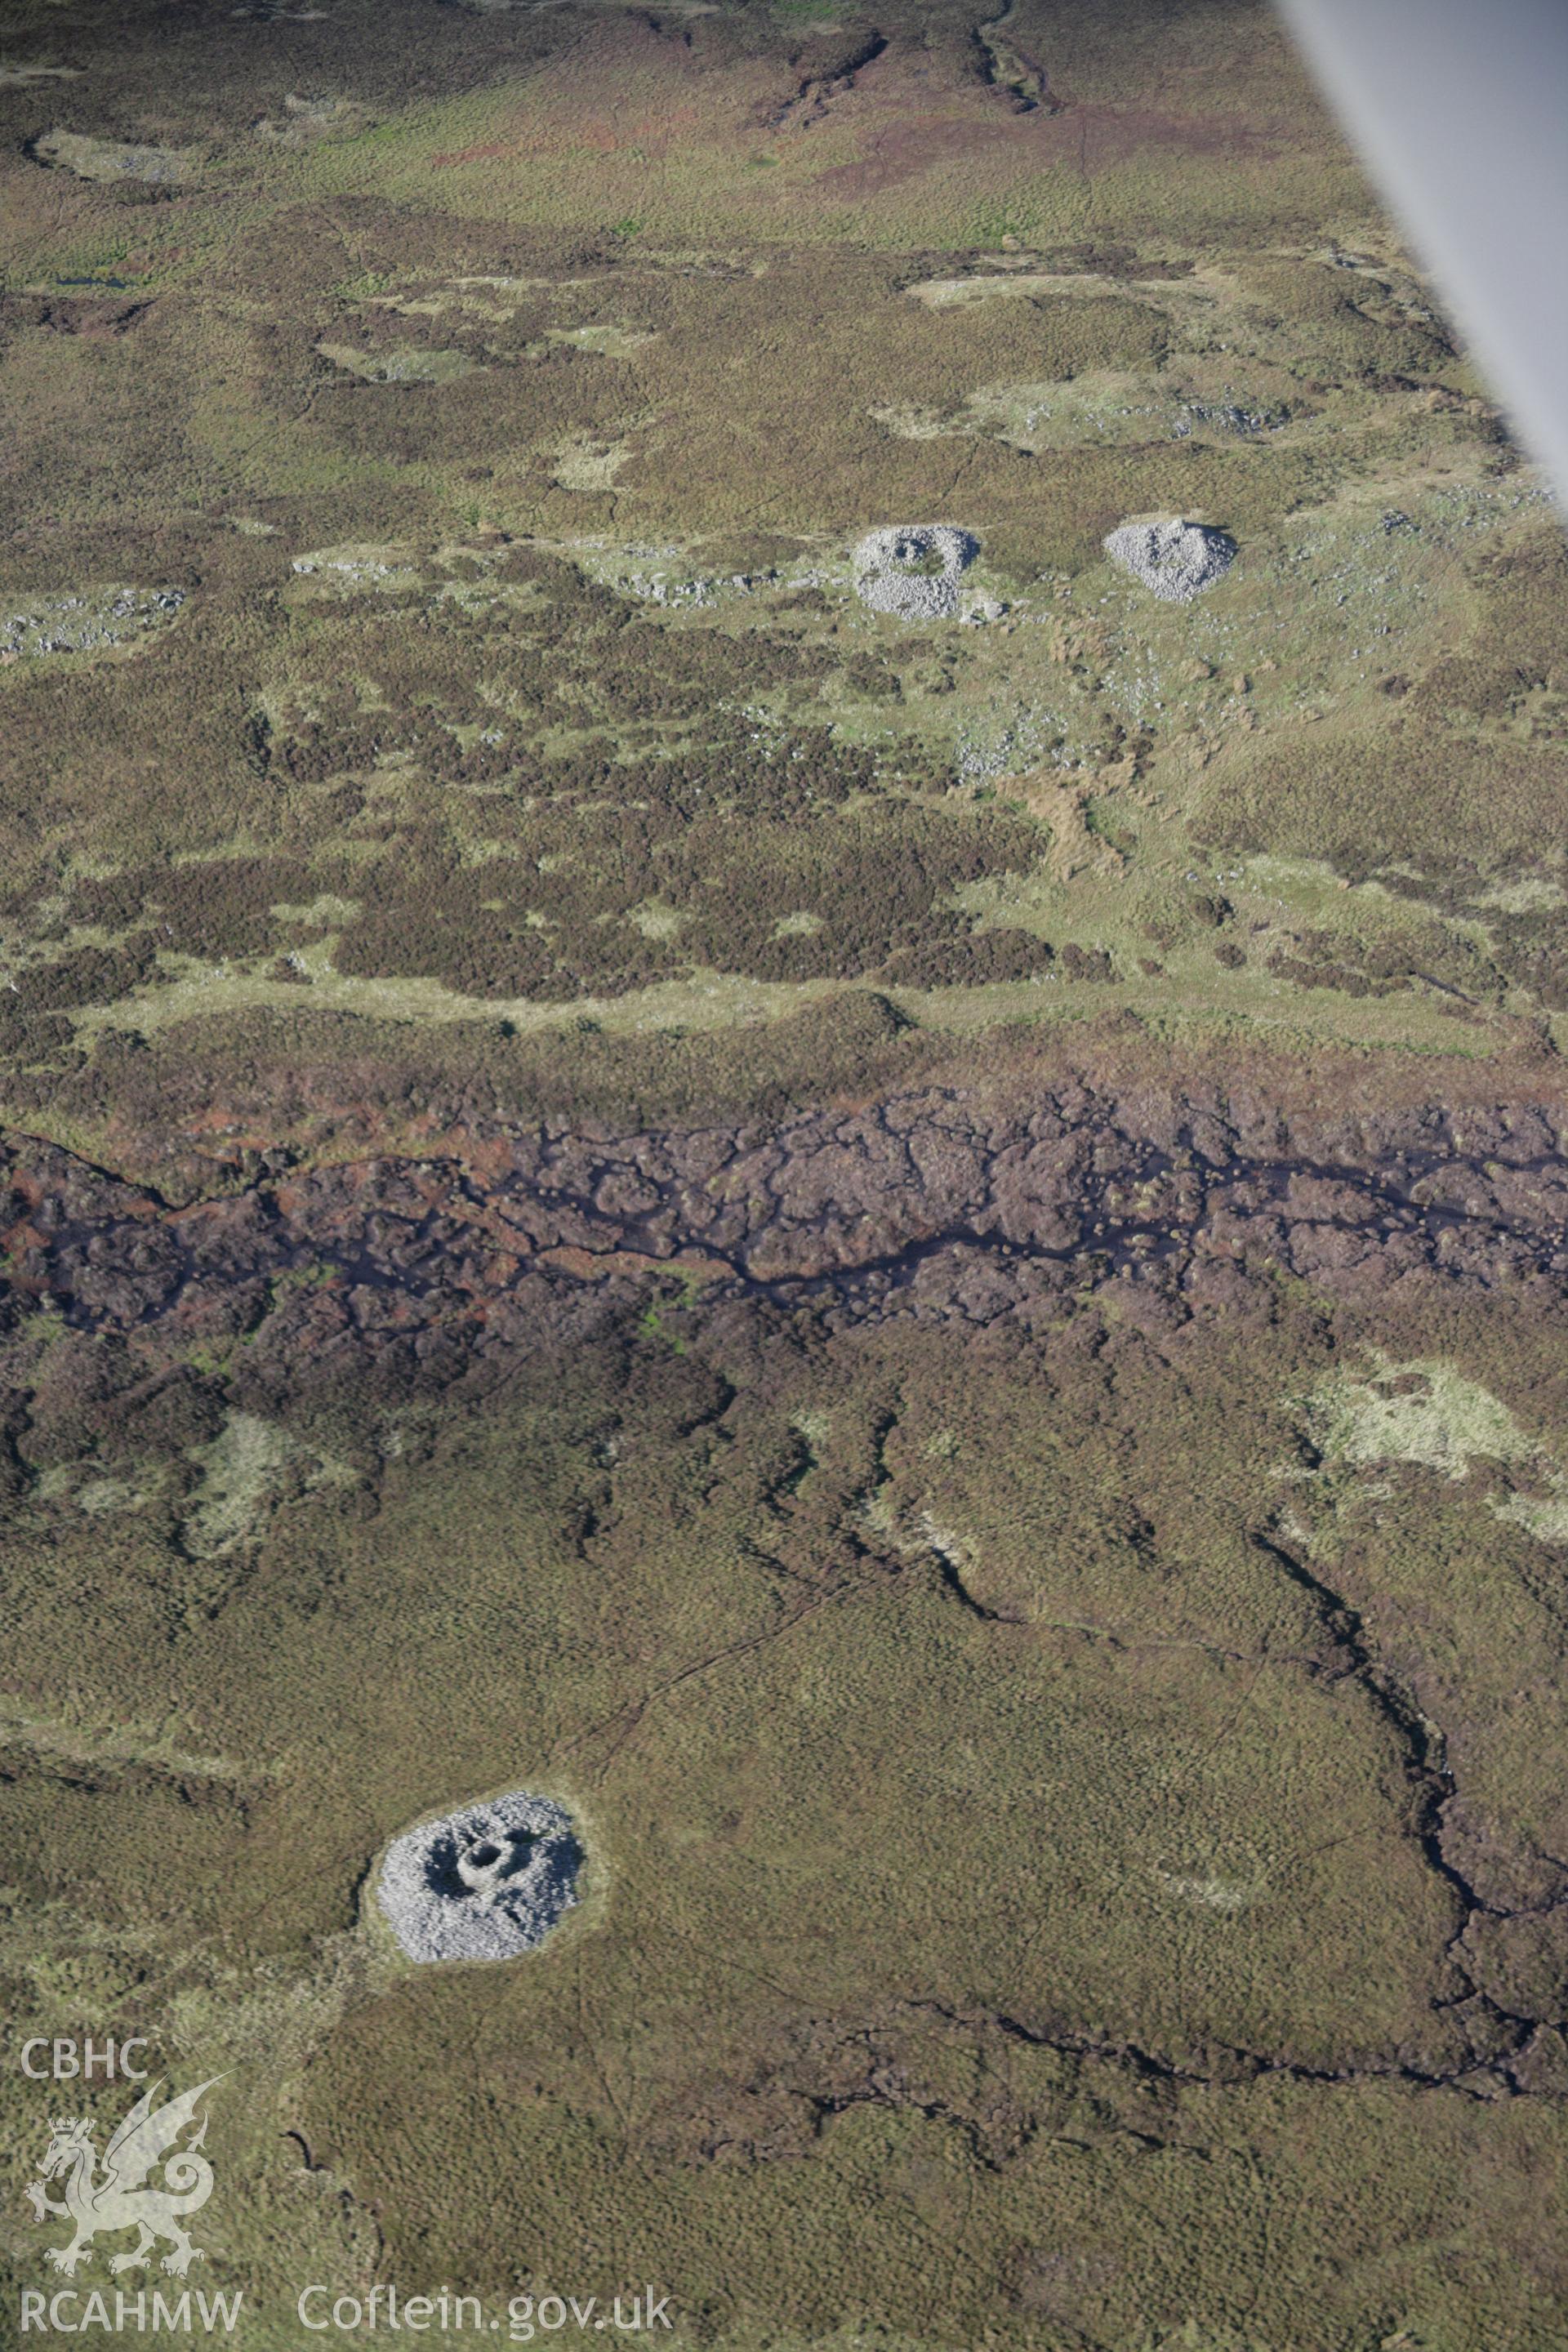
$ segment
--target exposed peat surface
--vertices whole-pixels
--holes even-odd
[[[542,1307],[542,1277],[553,1289],[672,1274],[707,1299],[758,1297],[812,1306],[834,1327],[898,1312],[984,1324],[1068,1286],[1111,1275],[1177,1304],[1282,1274],[1365,1295],[1424,1272],[1479,1291],[1528,1286],[1532,1306],[1549,1307],[1568,1274],[1568,1141],[1544,1111],[1514,1107],[1454,1118],[1439,1107],[1336,1126],[1269,1117],[1259,1129],[1196,1099],[1176,1099],[1139,1121],[1126,1105],[1082,1088],[1050,1094],[1010,1115],[956,1088],[927,1089],[853,1112],[815,1111],[771,1131],[740,1126],[638,1133],[581,1132],[556,1122],[477,1136],[460,1158],[381,1158],[294,1173],[283,1151],[242,1189],[179,1208],[45,1141],[5,1137],[7,1286],[14,1305],[50,1308],[73,1328],[123,1332],[237,1314],[244,1329],[269,1310],[268,1285],[310,1269],[312,1310],[348,1332],[395,1332],[495,1309]]]

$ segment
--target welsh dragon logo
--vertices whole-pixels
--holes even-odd
[[[57,2216],[71,2221],[75,2233],[68,2245],[47,2248],[45,2260],[69,2277],[91,2253],[94,2238],[136,2229],[138,2244],[109,2259],[111,2273],[146,2263],[158,2240],[168,2240],[171,2250],[161,2261],[163,2271],[183,2277],[193,2262],[205,2258],[187,2235],[183,2221],[204,2207],[215,2187],[212,2165],[201,2152],[207,2126],[205,2113],[192,2139],[183,2150],[175,2145],[195,2118],[199,2102],[221,2077],[216,2077],[153,2108],[160,2082],[151,2085],[111,2135],[100,2165],[90,2116],[55,2118],[37,2177],[25,2190],[39,2222]],[[63,2200],[49,2198],[47,2184],[63,2180]],[[162,2181],[148,2186],[148,2176],[162,2166]]]

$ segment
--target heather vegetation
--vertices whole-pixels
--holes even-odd
[[[0,50],[0,1462],[8,1660],[0,1693],[0,1980],[29,2032],[137,2032],[183,2082],[225,2071],[210,2269],[252,2294],[244,2352],[299,2352],[290,2283],[668,2290],[684,2346],[1103,2352],[1554,2352],[1568,2328],[1561,2212],[1568,2022],[1562,1704],[1568,1445],[1560,1294],[1568,1269],[1566,607],[1561,520],[1259,5],[916,5],[130,6],[16,0]],[[391,1841],[512,1792],[575,1824],[583,1871],[540,1948],[497,1966],[405,1959],[372,1893]],[[11,2181],[0,2252],[40,2276],[21,2200],[37,2103],[14,2069],[0,2079]],[[1116,549],[1205,554],[1191,598]]]
[[[152,50],[119,61],[117,127],[74,85],[81,140],[157,136],[186,161],[129,244],[114,187],[47,165],[28,124],[58,87],[16,81],[1,370],[28,431],[10,476],[13,661],[0,666],[5,724],[6,1060],[19,1079],[203,1011],[282,1022],[307,990],[333,1014],[379,1018],[418,982],[425,1018],[589,1005],[643,1023],[700,1019],[718,985],[889,987],[916,1020],[952,990],[1007,1016],[1071,1013],[1079,975],[1140,1016],[1345,1036],[1492,1054],[1561,1011],[1562,556],[1558,533],[1448,332],[1259,19],[1199,10],[1183,30],[1183,103],[1142,107],[1156,43],[1097,12],[980,38],[937,11],[865,35],[746,9],[668,21],[595,11],[574,47],[566,16],[498,11],[404,30],[399,97],[349,24],[236,19],[228,87],[257,91],[256,135],[164,71],[162,111],[136,95]],[[852,552],[868,529],[957,527],[975,551],[952,617],[903,621],[856,595]],[[1189,516],[1237,552],[1198,605],[1166,613],[1105,556],[1106,533],[1143,514]],[[606,217],[558,173],[609,76],[671,120],[626,135],[656,205]],[[1074,111],[1083,114],[1096,232],[1047,217]],[[985,157],[995,221],[956,219],[939,157],[962,131]],[[1227,912],[1217,932],[1184,911],[1216,888]],[[1030,202],[1005,193],[1028,157]]]

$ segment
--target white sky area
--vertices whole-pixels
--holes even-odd
[[[1568,506],[1568,0],[1279,0],[1281,13],[1381,194],[1432,278],[1523,443],[1554,475],[1560,499]]]

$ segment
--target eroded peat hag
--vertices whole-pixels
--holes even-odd
[[[1479,1293],[1501,1290],[1552,1310],[1568,1276],[1568,1154],[1562,1124],[1542,1108],[1503,1106],[1451,1116],[1437,1105],[1355,1124],[1267,1119],[1263,1134],[1201,1097],[1131,1104],[1072,1085],[1009,1111],[954,1087],[925,1088],[857,1112],[817,1111],[771,1129],[738,1126],[614,1135],[549,1125],[473,1135],[458,1156],[272,1171],[223,1197],[178,1208],[47,1143],[8,1137],[7,1285],[12,1309],[47,1309],[69,1329],[142,1336],[225,1328],[235,1336],[300,1308],[302,1275],[315,1327],[404,1341],[425,1325],[495,1329],[496,1309],[527,1315],[542,1278],[556,1293],[589,1281],[673,1276],[708,1299],[757,1298],[811,1307],[829,1328],[898,1311],[980,1324],[1111,1274],[1158,1297],[1171,1314],[1288,1276],[1365,1298],[1426,1274]]]

